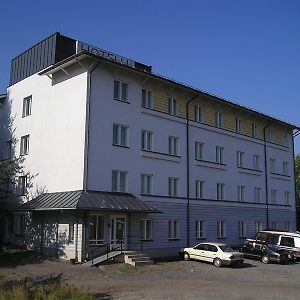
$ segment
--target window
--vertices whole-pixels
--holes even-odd
[[[219,221],[217,221],[217,234],[218,238],[226,238],[226,225],[225,221],[221,220]]]
[[[196,223],[196,238],[200,239],[201,238],[205,238],[205,221],[201,220],[197,220]]]
[[[243,132],[243,127],[242,120],[240,119],[236,119],[236,133],[238,133],[242,134]]]
[[[288,176],[288,162],[283,162],[283,175]]]
[[[242,238],[246,237],[246,222],[244,221],[238,221],[238,227],[239,237]]]
[[[204,143],[199,142],[195,142],[195,159],[198,160],[203,160],[204,158]]]
[[[223,128],[223,114],[219,112],[216,112],[215,115],[215,126],[219,128]]]
[[[285,146],[288,146],[288,135],[285,131],[285,133],[282,133],[281,138],[281,144]]]
[[[257,233],[261,231],[262,231],[262,222],[258,221],[255,221],[255,232]]]
[[[225,184],[223,183],[217,183],[217,200],[224,200],[225,198]]]
[[[199,106],[195,106],[194,109],[195,118],[195,122],[201,123],[202,121],[202,108]]]
[[[141,219],[140,222],[140,235],[142,240],[151,240],[152,238],[152,220],[150,219]]]
[[[271,173],[275,173],[276,169],[276,159],[272,158],[270,158],[270,171]]]
[[[13,234],[14,232],[14,216],[13,214],[9,214],[7,217],[7,233],[9,234]]]
[[[179,178],[169,177],[168,182],[168,192],[169,196],[177,197],[179,193]]]
[[[244,166],[244,152],[238,151],[237,152],[237,165],[239,168],[243,168]]]
[[[245,200],[245,186],[239,185],[238,186],[238,201],[240,202],[244,202]]]
[[[172,115],[176,116],[177,114],[177,101],[173,98],[169,97],[171,98],[168,98],[168,112],[171,116]]]
[[[125,102],[128,102],[128,85],[127,83],[115,80],[114,81],[114,99],[117,100]]]
[[[280,245],[288,247],[295,247],[295,245],[294,238],[292,237],[286,237],[282,236],[280,241]]]
[[[201,199],[205,198],[204,197],[204,181],[196,180],[196,198]]]
[[[178,137],[170,136],[169,137],[169,155],[171,155],[178,156],[179,154],[179,139]]]
[[[274,142],[274,133],[273,128],[268,128],[267,131],[267,140],[270,142]]]
[[[32,96],[28,96],[23,99],[23,104],[22,117],[25,117],[31,115],[31,108]]]
[[[152,194],[153,182],[153,175],[147,174],[141,174],[141,194],[145,194],[150,195]]]
[[[150,109],[152,109],[153,105],[152,95],[152,91],[146,90],[147,89],[142,89],[142,107]]]
[[[113,124],[113,145],[128,147],[128,126],[117,124]]]
[[[271,204],[276,204],[276,202],[277,190],[271,189]]]
[[[142,150],[146,150],[151,151],[153,150],[153,132],[145,130],[142,130],[141,139],[141,144]]]
[[[68,236],[68,240],[69,242],[73,242],[74,240],[74,223],[69,223],[69,231],[68,229],[69,233]]]
[[[90,215],[89,220],[89,226],[90,244],[103,244],[104,236],[104,216],[102,215]]]
[[[284,191],[284,200],[286,205],[290,205],[290,192],[288,191]]]
[[[254,193],[255,203],[260,203],[261,201],[261,188],[257,187],[254,188]]]
[[[112,170],[112,191],[115,192],[127,192],[127,172],[123,171],[118,171],[114,170],[113,172]]]
[[[16,235],[24,235],[25,231],[25,215],[21,214],[17,214],[16,217]]]
[[[290,221],[286,221],[285,224],[285,228],[287,231],[291,231],[291,222]]]
[[[29,135],[25,135],[27,136],[23,136],[21,137],[20,150],[20,155],[27,155],[29,152]]]
[[[273,229],[277,229],[277,221],[272,221],[271,224],[271,228]]]
[[[224,164],[224,148],[222,147],[217,146],[216,149],[216,162],[220,164]]]
[[[6,141],[5,148],[4,159],[11,159],[12,157],[12,140],[8,140],[10,141]]]
[[[19,176],[18,179],[18,194],[19,196],[23,196],[26,195],[27,191],[27,177],[26,175],[24,176]]]
[[[256,170],[260,170],[260,156],[256,155],[253,155],[253,169]]]
[[[256,124],[252,123],[252,137],[257,138],[259,138],[259,133],[258,126]]]
[[[168,222],[168,238],[171,239],[179,239],[179,221],[177,220],[171,220],[169,221]]]

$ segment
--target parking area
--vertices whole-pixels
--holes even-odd
[[[27,277],[38,278],[45,276],[56,276],[60,274],[63,282],[81,289],[88,290],[99,298],[110,299],[248,299],[299,299],[300,291],[300,262],[287,265],[270,264],[266,265],[258,261],[246,259],[243,266],[233,268],[227,267],[217,268],[210,264],[194,261],[173,260],[169,261],[159,261],[152,265],[135,268],[129,265],[115,263],[103,265],[98,268],[86,268],[79,265],[73,265],[64,261],[44,259],[33,254],[26,260],[24,254],[18,263],[18,254],[15,254],[11,262],[6,258],[0,255],[0,274],[1,280],[8,280],[19,279]]]

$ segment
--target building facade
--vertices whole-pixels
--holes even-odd
[[[175,255],[179,248],[205,240],[239,244],[247,237],[253,236],[257,231],[268,228],[292,231],[296,230],[293,137],[298,127],[153,73],[151,67],[66,37],[57,33],[31,48],[12,61],[11,79],[6,98],[1,108],[2,126],[9,120],[9,130],[2,131],[2,146],[15,157],[21,157],[25,172],[19,176],[16,191],[23,203],[14,213],[10,213],[3,231],[6,241],[22,243],[45,250],[51,250],[62,257],[83,261],[91,250],[106,244],[119,244],[121,239],[125,249],[137,249],[142,245],[142,250],[152,256]]]

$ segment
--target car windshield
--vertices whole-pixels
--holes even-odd
[[[220,245],[220,249],[224,252],[234,252],[234,250],[230,247],[226,245],[222,245],[221,247]]]

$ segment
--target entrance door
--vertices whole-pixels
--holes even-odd
[[[120,246],[122,241],[122,248],[125,249],[126,249],[126,217],[124,216],[111,216],[111,243],[114,248]]]

